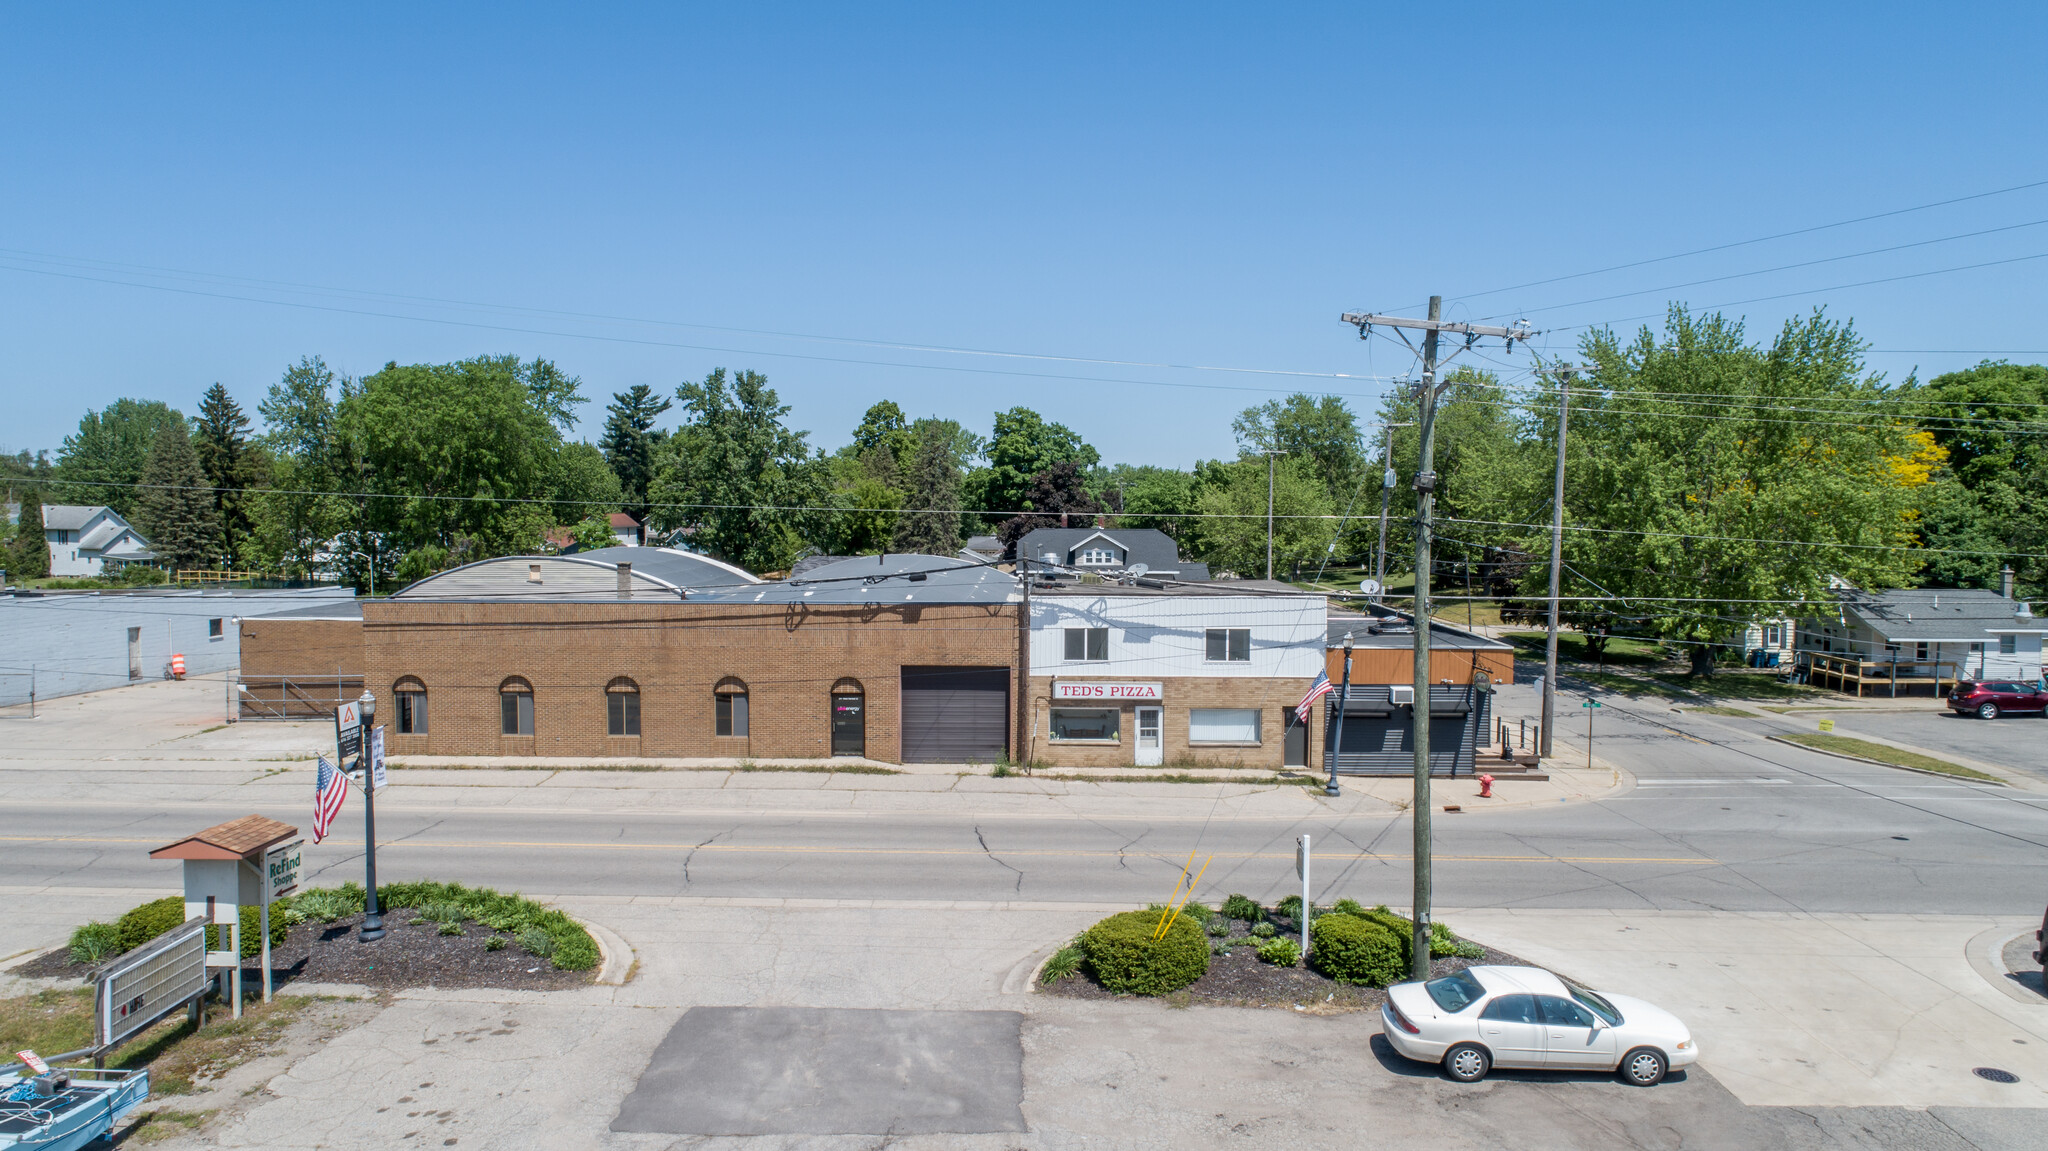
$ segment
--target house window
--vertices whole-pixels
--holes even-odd
[[[522,679],[507,679],[500,687],[501,705],[501,733],[506,736],[518,736],[529,737],[534,734],[533,694],[530,685]]]
[[[1083,549],[1079,552],[1078,561],[1079,565],[1107,566],[1116,564],[1119,559],[1118,553],[1113,549],[1101,547],[1092,547]]]
[[[1051,712],[1051,738],[1059,742],[1115,742],[1119,740],[1120,709],[1053,708]]]
[[[1190,709],[1189,740],[1190,744],[1203,743],[1248,743],[1255,744],[1260,742],[1260,712],[1256,709]]]
[[[224,628],[224,618],[216,617],[208,620],[208,638],[213,639],[223,638]]]
[[[2017,654],[2017,635],[2004,635],[1999,637],[1999,652],[2003,655],[2012,655]]]
[[[1783,645],[1783,627],[1779,624],[1766,624],[1763,629],[1763,646],[1768,649],[1780,649]]]
[[[1107,661],[1108,627],[1093,628],[1068,628],[1064,630],[1065,644],[1065,660],[1070,661]]]
[[[739,680],[729,678],[720,682],[715,689],[715,732],[716,736],[743,737],[749,736],[749,698],[747,686]]]
[[[640,715],[640,695],[636,682],[620,676],[611,681],[606,690],[608,735],[637,737],[641,734]]]
[[[1211,628],[1206,630],[1206,660],[1214,662],[1247,662],[1250,658],[1250,628]]]
[[[427,694],[423,684],[416,678],[408,676],[394,683],[393,692],[396,709],[395,732],[402,735],[424,735],[428,733],[427,705]]]

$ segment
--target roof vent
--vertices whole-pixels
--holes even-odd
[[[536,584],[543,583],[541,574],[542,565],[538,563],[530,563],[528,569],[527,582]]]

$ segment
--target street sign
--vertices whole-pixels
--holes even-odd
[[[1825,733],[1833,732],[1835,727],[1835,722],[1831,719],[1823,719],[1818,721],[1818,731]]]
[[[375,790],[381,791],[387,784],[384,748],[384,725],[378,725],[371,730],[369,740],[370,786]]]
[[[1604,706],[1602,703],[1594,699],[1588,699],[1582,703],[1582,708],[1600,708]]]
[[[290,895],[296,891],[299,883],[304,841],[299,839],[269,849],[265,854],[263,865],[263,898],[266,903]]]
[[[339,759],[345,761],[361,756],[362,734],[359,704],[353,700],[341,704],[336,713],[336,742]]]

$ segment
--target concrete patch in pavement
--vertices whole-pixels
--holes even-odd
[[[611,1127],[612,1131],[688,1135],[974,1134],[1023,1131],[1021,1014],[1007,1011],[858,1010],[813,1008],[697,1007],[688,1011],[663,1040]]]

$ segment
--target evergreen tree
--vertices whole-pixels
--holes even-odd
[[[8,565],[10,579],[28,579],[46,577],[50,570],[50,552],[47,544],[45,523],[42,511],[41,492],[30,490],[22,493],[20,511],[11,558]]]
[[[623,510],[644,522],[648,509],[648,489],[654,475],[656,450],[664,436],[653,430],[655,418],[672,407],[672,399],[655,396],[647,385],[639,384],[624,392],[615,394],[599,446],[612,470],[618,477],[624,501]]]
[[[229,567],[248,563],[249,544],[255,521],[245,489],[262,484],[268,464],[249,441],[250,420],[218,381],[203,395],[192,445],[211,492],[221,535],[221,553]]]
[[[206,478],[185,428],[172,424],[159,430],[152,444],[142,477],[143,486],[136,509],[137,527],[148,537],[153,552],[172,569],[204,567],[219,555],[220,525]]]
[[[950,435],[934,423],[919,421],[906,482],[910,510],[903,513],[896,524],[894,551],[947,556],[954,554],[960,546],[958,505],[961,487],[961,470]]]

